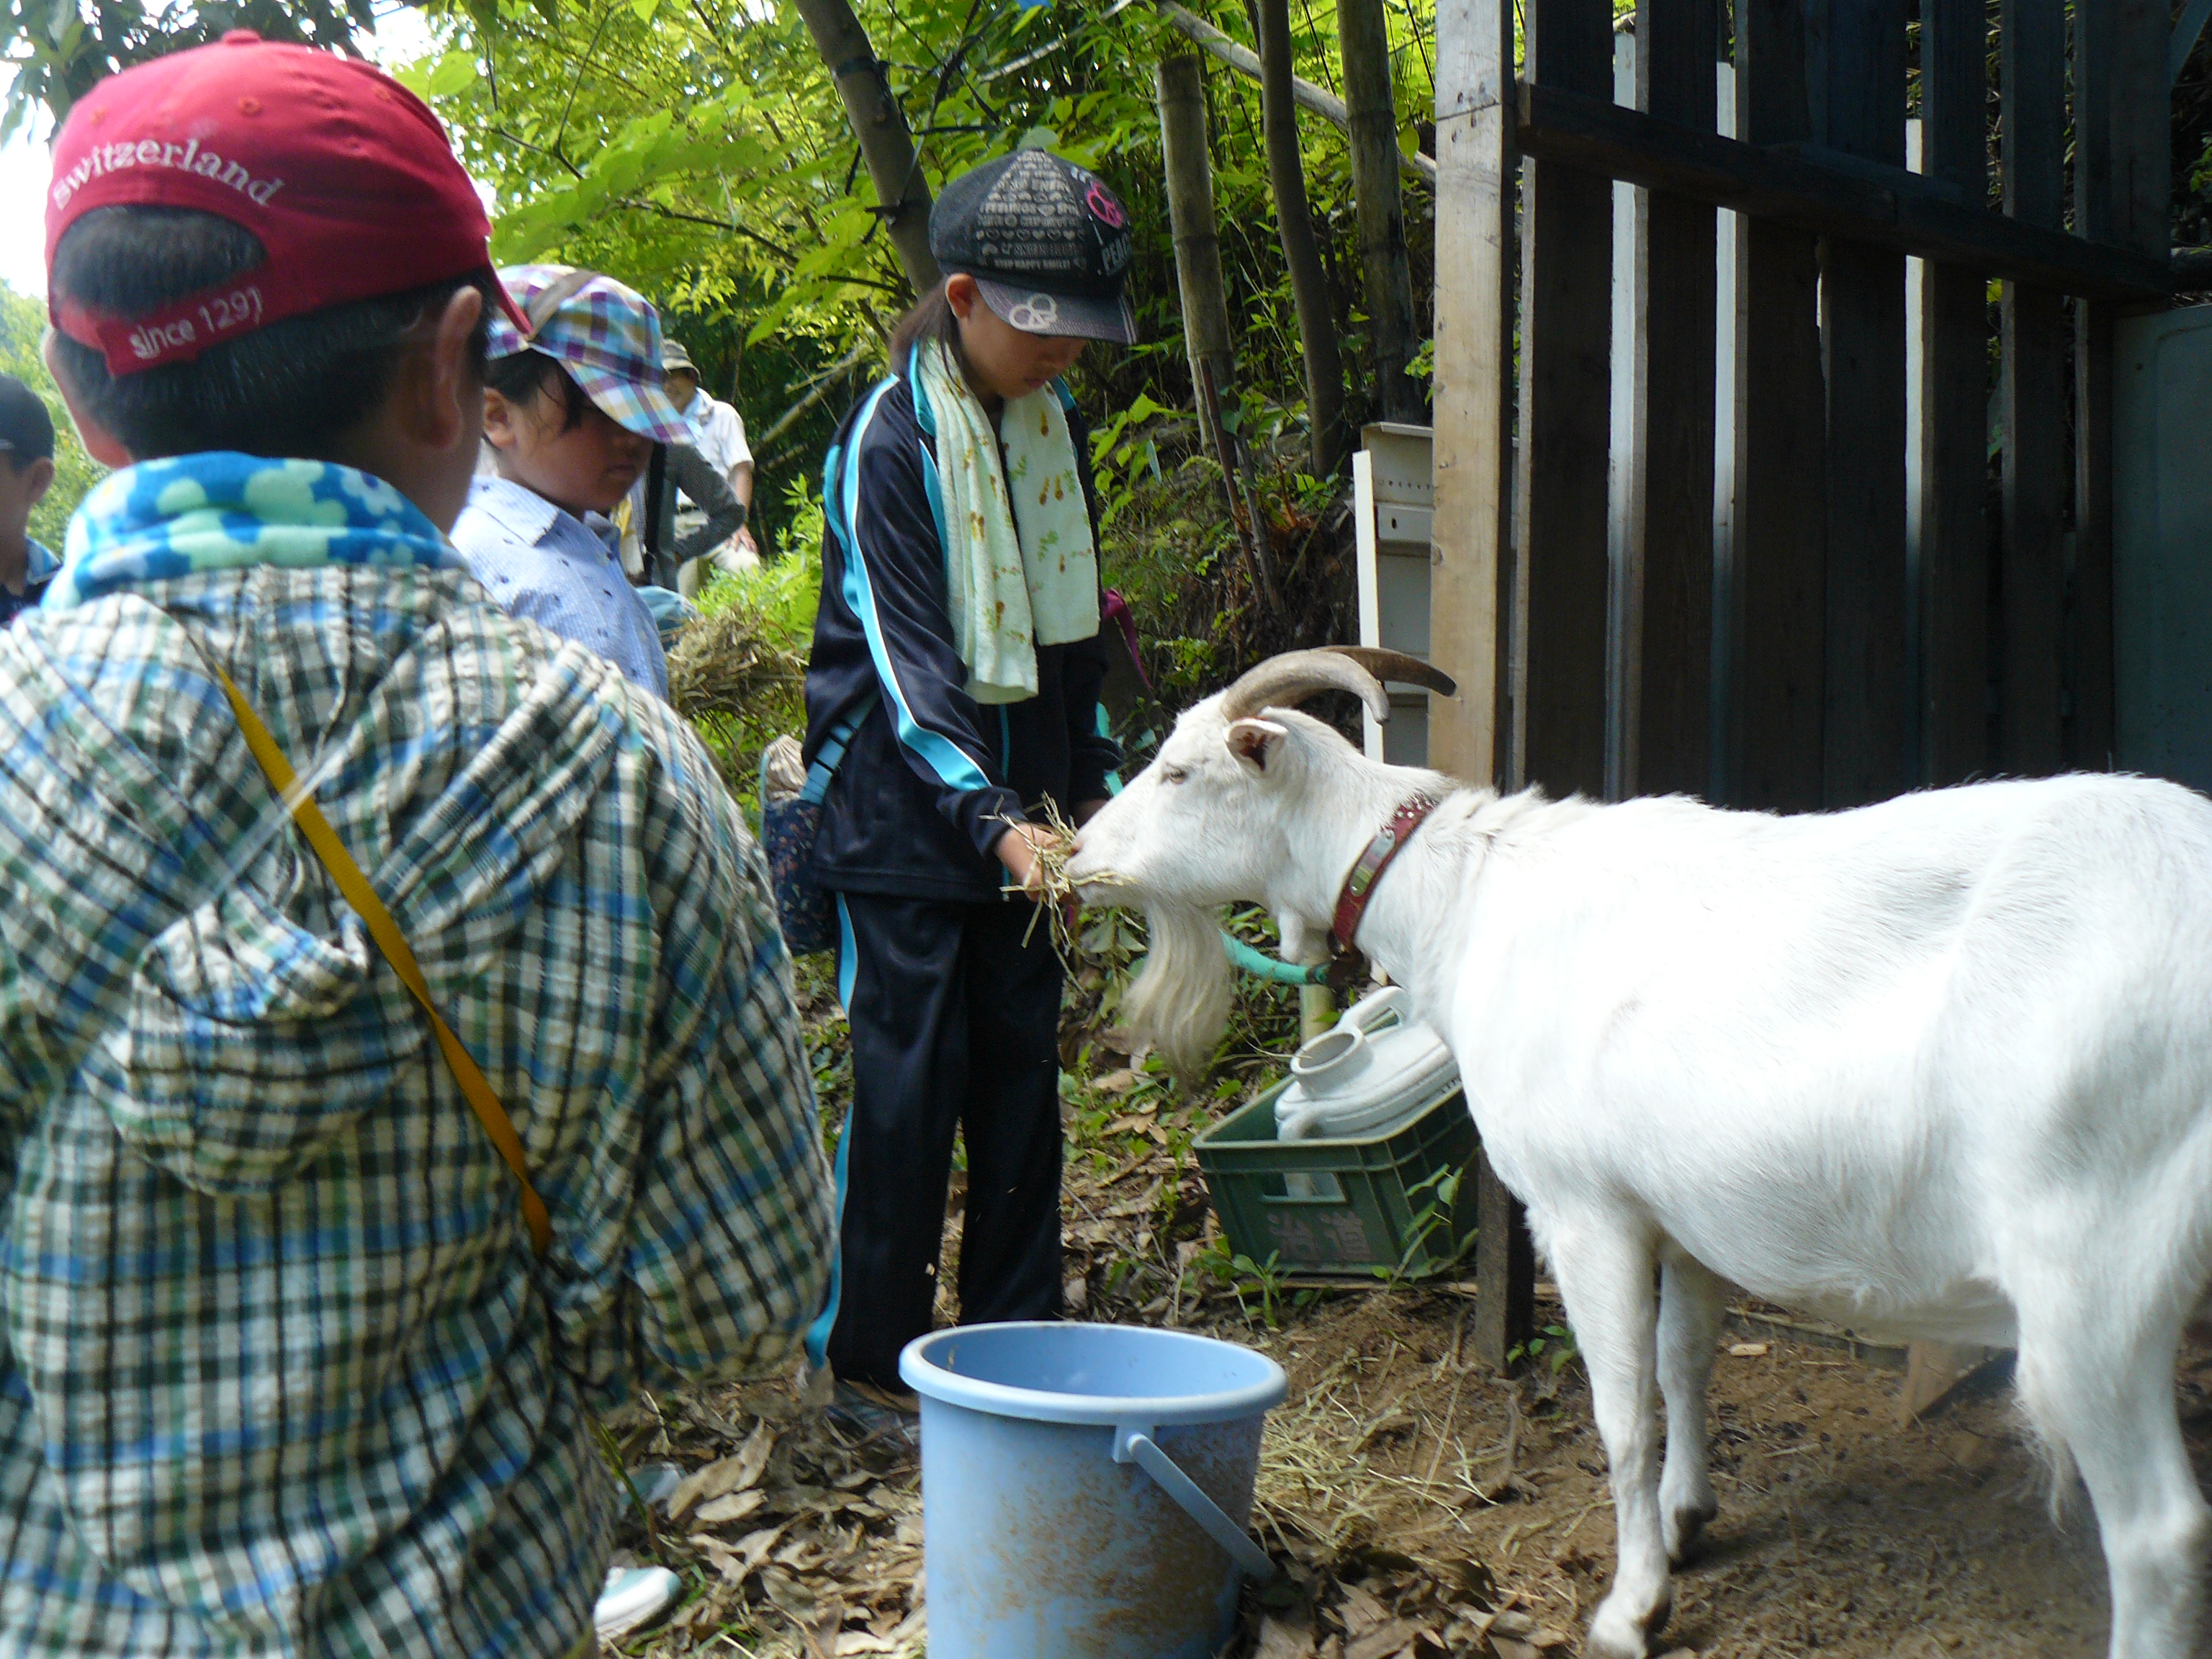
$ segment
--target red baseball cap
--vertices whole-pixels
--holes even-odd
[[[77,101],[54,142],[55,166],[45,210],[47,268],[67,228],[94,208],[151,204],[206,211],[233,222],[258,237],[267,253],[260,267],[143,316],[122,318],[65,300],[49,302],[52,324],[70,338],[102,350],[110,373],[119,376],[195,357],[212,346],[279,320],[491,270],[485,210],[437,119],[415,95],[370,64],[305,46],[268,42],[242,29],[216,43],[160,58],[104,80]],[[528,325],[510,296],[490,277],[502,307],[520,328]]]

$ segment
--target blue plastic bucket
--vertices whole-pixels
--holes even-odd
[[[1245,1534],[1265,1413],[1284,1397],[1287,1379],[1274,1362],[1243,1347],[1188,1334],[1111,1325],[1032,1322],[958,1327],[916,1340],[902,1352],[900,1375],[921,1397],[928,1650],[933,1659],[1212,1659],[1233,1631],[1240,1577],[1273,1572],[1267,1557]]]

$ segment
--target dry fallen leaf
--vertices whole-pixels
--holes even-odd
[[[701,1524],[726,1524],[744,1518],[760,1508],[766,1500],[766,1493],[757,1488],[729,1494],[701,1504],[693,1518]]]
[[[1390,1621],[1393,1616],[1379,1600],[1357,1583],[1344,1583],[1340,1586],[1343,1598],[1336,1611],[1345,1627],[1347,1638],[1355,1639]]]
[[[758,1481],[775,1445],[775,1434],[769,1423],[764,1419],[758,1423],[738,1452],[702,1467],[681,1480],[667,1499],[666,1512],[672,1520],[681,1520],[694,1504],[750,1488]]]
[[[1314,1638],[1310,1627],[1295,1627],[1269,1617],[1262,1617],[1258,1644],[1252,1659],[1310,1659],[1314,1652]]]
[[[1109,1073],[1094,1080],[1091,1085],[1094,1091],[1110,1095],[1125,1092],[1133,1087],[1139,1079],[1135,1072],[1126,1067]]]
[[[1401,1620],[1391,1619],[1385,1623],[1352,1640],[1345,1650],[1345,1659],[1391,1659],[1411,1644],[1419,1632],[1416,1627]]]

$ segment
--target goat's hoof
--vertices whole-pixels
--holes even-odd
[[[1670,1565],[1679,1568],[1696,1553],[1698,1543],[1707,1523],[1717,1515],[1717,1503],[1709,1498],[1699,1503],[1677,1507],[1668,1513],[1664,1524],[1663,1540]]]
[[[1656,1602],[1639,1613],[1622,1603],[1617,1593],[1608,1597],[1592,1620],[1584,1650],[1589,1659],[1646,1659],[1651,1650],[1651,1637],[1666,1625],[1671,1613],[1671,1586],[1662,1588]]]

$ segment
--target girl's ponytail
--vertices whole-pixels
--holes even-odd
[[[895,326],[889,339],[889,360],[894,373],[901,373],[915,345],[929,339],[957,349],[958,320],[946,296],[945,283],[941,281],[913,305]]]

